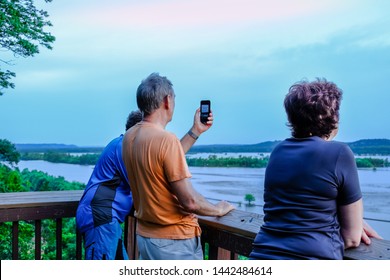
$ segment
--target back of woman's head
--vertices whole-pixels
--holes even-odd
[[[340,102],[342,98],[342,90],[338,88],[335,84],[324,79],[317,78],[314,82],[301,81],[291,86],[288,93],[285,98],[284,103],[285,109],[288,117],[289,125],[292,131],[292,136],[298,138],[303,138],[313,136],[317,136],[326,138],[330,136],[331,132],[338,127]]]

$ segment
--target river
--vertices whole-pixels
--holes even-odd
[[[192,184],[199,192],[210,200],[218,200],[222,199],[234,202],[237,208],[246,211],[258,213],[262,213],[262,199],[265,168],[220,168],[198,167],[189,167],[192,174]],[[390,222],[383,222],[384,220],[390,221],[390,168],[377,168],[376,170],[368,169],[358,169],[359,177],[363,194],[364,208],[364,216],[373,227],[386,239],[390,240]],[[44,161],[22,161],[17,165],[21,171],[25,168],[31,170],[36,169],[47,173],[54,176],[63,176],[67,181],[87,182],[94,167],[59,163],[52,163]],[[248,206],[244,199],[245,194],[251,194],[255,197],[254,206]]]

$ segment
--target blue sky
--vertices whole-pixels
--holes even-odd
[[[390,1],[376,1],[328,0],[323,1],[295,0],[264,1],[260,0],[189,0],[97,1],[55,0],[51,3],[36,2],[37,6],[48,11],[53,27],[48,29],[56,38],[52,51],[41,48],[41,53],[31,58],[12,58],[14,65],[7,68],[17,73],[15,90],[8,90],[0,99],[0,138],[5,138],[14,143],[60,143],[84,146],[104,146],[113,138],[122,133],[128,113],[136,108],[135,91],[141,80],[154,71],[166,76],[173,82],[176,95],[176,107],[174,119],[166,128],[181,137],[192,124],[194,113],[201,99],[210,99],[215,117],[214,126],[198,140],[197,144],[252,144],[270,140],[280,140],[290,136],[283,107],[283,99],[292,84],[303,79],[312,80],[317,77],[324,77],[336,83],[344,92],[341,108],[340,130],[336,140],[348,142],[370,138],[390,138],[389,118],[390,92]],[[2,51],[1,58],[12,56]]]

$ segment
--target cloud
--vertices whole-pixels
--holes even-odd
[[[349,1],[344,1],[340,4],[335,1],[314,1],[302,0],[292,1],[288,0],[278,1],[239,0],[203,0],[191,1],[171,0],[169,1],[133,1],[125,2],[119,1],[101,2],[97,5],[77,3],[77,9],[70,5],[60,13],[56,15],[58,19],[56,26],[61,25],[61,33],[67,34],[64,38],[71,36],[77,36],[76,42],[81,46],[86,44],[90,45],[89,51],[96,52],[104,50],[109,47],[114,50],[129,49],[142,53],[157,49],[161,52],[173,53],[179,51],[195,50],[201,48],[211,48],[227,44],[248,35],[248,30],[261,38],[273,38],[279,35],[285,36],[287,41],[291,36],[291,30],[296,26],[300,27],[308,21],[325,19],[330,15],[345,11]],[[300,34],[300,37],[306,38],[308,34]],[[306,28],[310,30],[311,26],[307,24]],[[329,21],[326,26],[333,25]]]
[[[144,1],[130,2],[126,4],[120,3],[115,1],[103,6],[103,5],[88,7],[88,13],[82,13],[81,19],[86,23],[95,23],[99,22],[101,27],[106,28],[124,28],[128,27],[137,28],[163,28],[184,29],[196,27],[206,28],[217,25],[222,26],[229,26],[260,22],[286,21],[309,15],[322,14],[327,11],[337,8],[344,5],[340,4],[336,5],[336,1],[324,1],[318,2],[303,0],[294,1],[286,0],[280,1],[238,0],[204,0],[190,1],[173,0],[169,1]]]

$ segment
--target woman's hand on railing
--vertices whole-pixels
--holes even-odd
[[[362,236],[361,238],[362,242],[368,245],[372,244],[371,243],[371,238],[384,239],[367,223],[364,219],[363,221],[363,227]]]

